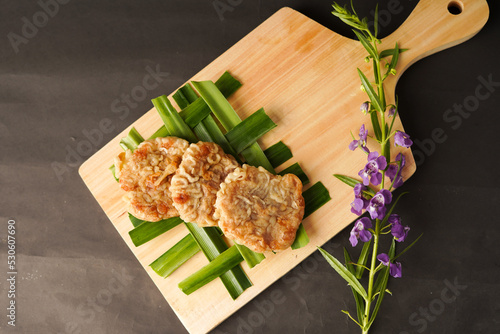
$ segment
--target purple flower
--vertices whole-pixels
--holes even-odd
[[[369,105],[368,102],[364,102],[360,107],[360,111],[364,113],[362,114],[365,114],[366,115],[369,109]]]
[[[388,112],[388,116],[391,117],[395,115],[396,109],[394,106],[391,106]]]
[[[349,149],[353,151],[358,147],[364,151],[364,152],[368,153],[370,152],[368,148],[366,147],[366,143],[368,132],[369,131],[365,129],[364,123],[360,128],[359,135],[360,139],[358,140],[353,140],[349,145]]]
[[[367,210],[369,212],[372,219],[381,219],[385,216],[386,210],[386,205],[392,202],[392,196],[391,192],[385,189],[383,189],[378,192],[375,195],[370,201]]]
[[[392,182],[395,178],[394,184],[393,182],[393,187],[396,188],[400,187],[403,183],[404,182],[401,173],[405,164],[405,156],[401,153],[399,153],[396,158],[396,161],[400,161],[400,168],[398,165],[392,164],[387,167],[386,174],[390,179]]]
[[[402,266],[400,262],[392,263],[391,264],[390,259],[388,255],[384,253],[382,253],[377,256],[377,258],[384,266],[388,266],[389,264],[389,274],[395,278],[399,278],[402,277]]]
[[[413,144],[412,140],[411,140],[409,135],[401,131],[397,131],[394,137],[394,142],[395,146],[400,146],[408,148],[409,147]]]
[[[367,229],[371,228],[372,224],[370,219],[366,217],[364,217],[358,220],[357,220],[351,232],[350,231],[350,235],[349,242],[350,240],[352,246],[354,247],[356,246],[358,242],[358,237],[361,241],[365,242],[369,241],[372,237],[372,234]]]
[[[399,215],[395,214],[391,214],[388,218],[387,220],[389,224],[394,225],[399,224],[400,226],[401,222],[401,217]]]
[[[399,215],[395,214],[391,214],[388,219],[388,221],[392,226],[391,230],[391,234],[394,236],[395,240],[399,242],[403,242],[406,238],[410,229],[408,226],[403,226],[401,223],[401,219]]]
[[[368,186],[370,182],[375,186],[381,184],[382,175],[380,170],[384,170],[387,166],[387,162],[385,157],[379,156],[379,152],[373,152],[368,155],[368,162],[365,166],[363,170],[361,170],[358,174],[363,180],[363,185]]]
[[[395,262],[397,263],[390,263],[390,275],[394,277],[394,278],[398,278],[402,277],[402,266],[400,262]]]
[[[403,242],[407,236],[410,229],[408,226],[403,226],[399,224],[400,225],[394,225],[391,229],[391,233],[398,242]]]
[[[389,265],[390,261],[390,260],[389,256],[385,253],[382,253],[378,255],[377,258],[382,264],[386,266]]]
[[[363,184],[359,183],[354,186],[354,192],[355,198],[353,202],[351,204],[351,212],[358,215],[359,217],[362,213],[362,211],[364,208],[365,210],[368,205],[369,201],[362,196],[362,193],[366,188]]]

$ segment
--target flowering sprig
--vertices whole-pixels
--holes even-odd
[[[399,48],[397,42],[393,49],[378,52],[378,45],[382,42],[377,38],[378,10],[375,11],[374,33],[369,29],[367,18],[360,19],[351,4],[351,10],[334,3],[332,13],[351,27],[368,54],[365,60],[373,63],[374,83],[372,84],[364,73],[358,69],[363,91],[367,93],[369,99],[360,106],[360,112],[370,116],[374,136],[370,137],[364,124],[360,127],[358,140],[353,136],[348,148],[353,151],[358,148],[367,155],[367,162],[358,174],[361,180],[342,175],[334,174],[338,179],[354,188],[354,199],[351,205],[351,212],[358,216],[367,215],[356,220],[350,234],[349,241],[354,248],[360,241],[364,243],[358,262],[352,262],[348,251],[344,248],[345,265],[321,248],[318,249],[328,262],[350,285],[354,295],[357,307],[357,320],[347,311],[342,311],[361,327],[363,334],[367,333],[374,321],[385,294],[389,276],[396,278],[402,277],[402,264],[394,261],[416,243],[420,237],[402,251],[396,256],[396,243],[403,243],[407,238],[411,228],[403,225],[401,217],[392,213],[403,193],[395,201],[390,191],[403,185],[402,171],[406,164],[405,154],[400,153],[391,162],[391,137],[396,147],[410,148],[413,143],[409,135],[399,130],[393,130],[394,123],[398,110],[398,104],[388,104],[385,97],[384,82],[390,75],[395,75],[399,54],[405,50]],[[392,238],[392,243],[388,253],[378,253],[380,237],[389,234]],[[368,137],[374,139],[380,146],[380,153],[376,151],[370,152],[367,146]],[[360,281],[366,269],[368,273],[368,280],[366,290]],[[367,264],[371,257],[371,264]]]

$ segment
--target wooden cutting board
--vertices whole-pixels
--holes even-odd
[[[207,263],[201,251],[167,279],[160,277],[147,266],[188,233],[182,225],[139,247],[133,245],[128,234],[132,227],[121,199],[122,192],[108,170],[115,156],[121,151],[119,140],[127,134],[130,126],[84,163],[79,170],[81,176],[113,224],[190,333],[201,333],[209,331],[281,277],[353,221],[357,217],[348,210],[353,197],[352,190],[335,179],[332,174],[337,173],[355,176],[366,162],[366,156],[358,151],[354,152],[347,149],[351,140],[350,131],[357,134],[361,124],[369,125],[369,118],[359,111],[360,104],[368,98],[360,89],[360,82],[356,70],[357,66],[371,78],[371,65],[364,62],[366,53],[358,42],[340,36],[290,8],[283,8],[267,20],[196,75],[190,80],[215,80],[227,69],[244,84],[229,100],[243,120],[262,106],[278,126],[262,138],[261,145],[264,149],[282,139],[291,149],[295,157],[277,170],[282,169],[295,162],[299,162],[313,183],[321,180],[331,193],[332,201],[306,219],[303,223],[311,240],[308,246],[298,250],[288,250],[269,257],[253,269],[242,266],[254,284],[236,300],[232,300],[219,279],[215,280],[189,296],[184,295],[176,286],[180,281]],[[380,50],[393,47],[396,41],[409,51],[402,53],[397,70],[399,74],[387,80],[387,95],[390,102],[394,101],[394,92],[397,79],[412,63],[426,56],[469,39],[481,29],[487,20],[489,12],[484,0],[421,0],[410,16],[398,30],[383,40]],[[132,124],[145,137],[149,137],[162,123],[156,111],[152,109]],[[415,171],[414,159],[406,149],[407,165],[404,175],[408,179]],[[460,15],[449,14],[448,7],[450,3],[464,9]],[[398,118],[396,128],[403,129]]]

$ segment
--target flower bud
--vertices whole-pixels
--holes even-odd
[[[395,115],[396,109],[394,106],[391,106],[388,112],[388,116],[391,117],[393,117]]]
[[[365,102],[361,105],[360,110],[364,115],[366,115],[369,109],[369,105],[368,102]]]

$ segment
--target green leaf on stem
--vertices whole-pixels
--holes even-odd
[[[356,266],[356,272],[355,274],[356,278],[361,279],[362,276],[364,272],[367,261],[369,257],[369,252],[372,240],[370,238],[370,240],[364,243],[361,253],[358,260],[358,266]]]
[[[400,52],[399,49],[398,43],[396,42],[395,48],[393,49],[393,53],[391,61],[387,70],[386,76],[390,74],[393,69],[395,69],[396,66],[398,61]]]
[[[389,210],[386,214],[384,218],[381,223],[381,226],[384,227],[387,222],[389,217],[392,213],[396,205],[400,199],[403,195],[408,194],[408,192],[404,192],[400,194],[394,202]]]
[[[413,246],[417,243],[417,241],[423,236],[423,232],[419,237],[408,246],[396,256],[390,259],[392,260],[396,260],[395,259],[401,256],[406,252]]]
[[[377,282],[381,276],[381,279],[379,284],[380,286],[378,289],[373,291],[380,293],[378,295],[376,304],[373,310],[371,315],[370,320],[367,326],[368,328],[371,326],[375,319],[385,294],[389,276],[389,265],[385,269],[380,272],[377,278]],[[395,250],[395,243],[394,238],[389,251],[389,257],[394,256]]]
[[[347,249],[345,247],[343,248],[344,252],[344,257],[346,265],[346,268],[353,274],[355,274],[355,269],[349,253]]]
[[[386,57],[393,56],[394,52],[395,49],[387,49],[380,52],[379,57],[381,59]],[[399,54],[400,54],[408,50],[409,49],[399,49]]]
[[[390,267],[388,266],[383,266],[383,268],[379,273],[377,277],[376,281],[374,285],[373,292],[374,290],[374,295],[381,292],[381,288],[384,278],[383,274],[386,269],[388,274],[390,270]],[[389,252],[389,258],[391,251],[394,255],[395,249],[395,245],[396,245],[394,240],[392,240],[391,246]]]
[[[324,250],[318,246],[319,251],[336,272],[345,280],[346,280],[349,285],[359,293],[362,298],[366,300],[367,298],[367,294],[365,290],[361,284],[353,274],[343,265],[334,257]]]
[[[374,133],[377,140],[380,141],[382,140],[382,134],[379,121],[378,118],[378,113],[376,112],[371,112],[370,115],[371,120],[373,129],[374,129]]]
[[[352,317],[348,311],[342,310],[340,311],[345,314],[354,322],[360,327],[362,328],[362,325]]]
[[[356,187],[356,184],[363,183],[359,180],[355,179],[348,176],[338,174],[334,174],[334,178],[335,177],[344,183],[354,188],[355,185]],[[363,191],[363,194],[368,197],[371,198],[375,195],[375,192],[369,187],[367,187],[367,189]]]
[[[375,285],[374,292],[375,292],[374,297],[377,297],[377,301],[375,306],[372,312],[372,314],[368,325],[371,326],[371,324],[375,320],[376,314],[377,313],[384,296],[386,287],[388,282],[389,274],[389,265],[379,272],[379,273],[376,281],[374,287]]]
[[[377,86],[378,83],[384,82],[382,81],[380,75],[382,74],[377,70],[375,70],[379,67],[380,63],[379,60],[375,59],[373,59],[372,62],[374,70],[374,82]],[[382,98],[384,97],[379,96],[382,102]],[[378,90],[379,94],[380,94],[380,89],[379,92]],[[382,103],[381,104],[382,106]]]
[[[351,287],[356,304],[358,321],[362,324],[363,320],[365,308],[364,300],[363,299],[355,289]],[[344,246],[344,256],[347,269],[353,274],[355,274],[355,269],[349,254],[346,248]]]
[[[378,95],[377,94],[369,81],[362,71],[358,68],[357,70],[363,86],[370,99],[371,103],[375,108],[380,113],[384,112],[384,108],[382,108],[382,105]]]
[[[341,181],[349,186],[354,188],[357,184],[361,183],[362,182],[358,180],[347,176],[338,174],[334,174],[334,178],[335,177]]]
[[[390,138],[387,138],[386,142],[385,143],[384,151],[384,155],[386,159],[386,160],[389,164],[390,158],[390,152],[391,154],[390,145]],[[387,134],[389,130],[388,127],[387,123],[386,126],[386,131],[385,133]]]
[[[396,250],[396,243],[394,239],[393,239],[389,250],[388,255],[390,258],[394,258]]]
[[[355,30],[352,31],[356,34],[356,35],[358,39],[369,54],[371,58],[376,59],[378,59],[378,56],[376,51],[372,44],[365,38],[362,34]]]
[[[376,296],[376,295],[380,293],[380,291],[382,284],[384,280],[384,275],[389,274],[389,267],[387,266],[382,266],[381,270],[379,272],[378,270],[377,278],[373,286],[373,295],[372,299],[373,301]]]

